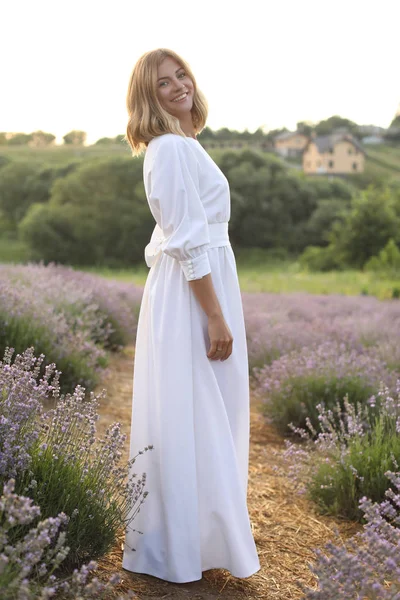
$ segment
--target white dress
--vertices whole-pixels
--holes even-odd
[[[132,471],[139,474],[145,471],[147,496],[126,534],[122,567],[130,571],[149,574],[170,582],[183,583],[202,579],[202,571],[215,568],[227,568],[235,577],[246,578],[258,571],[260,565],[251,529],[247,506],[249,442],[249,387],[247,346],[242,304],[234,254],[228,239],[228,223],[230,216],[230,194],[228,180],[196,139],[168,133],[152,139],[147,148],[143,167],[146,195],[156,225],[145,253],[146,264],[150,267],[142,298],[136,340],[130,449],[131,458],[149,444],[155,447],[136,458]],[[188,282],[210,273],[224,316],[234,338],[232,355],[225,361],[208,359],[207,355],[210,345],[207,327],[208,319]]]

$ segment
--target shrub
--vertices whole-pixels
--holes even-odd
[[[338,539],[339,544],[328,543],[325,549],[328,554],[316,549],[316,563],[310,565],[310,569],[318,578],[318,589],[314,590],[299,584],[307,600],[349,600],[353,599],[374,600],[394,600],[400,596],[400,555],[398,550],[400,545],[400,474],[388,471],[384,474],[390,481],[392,488],[387,490],[385,499],[380,503],[375,503],[365,497],[360,499],[359,508],[363,512],[366,523],[362,531],[358,533],[346,543]]]
[[[378,391],[381,380],[394,385],[395,376],[388,371],[384,362],[368,353],[348,349],[345,344],[330,341],[313,348],[295,351],[283,356],[269,365],[254,370],[259,394],[265,402],[264,409],[266,415],[271,418],[281,432],[286,434],[290,432],[289,423],[297,427],[305,427],[307,417],[314,427],[318,429],[319,423],[317,405],[321,404],[328,409],[332,407],[347,394],[351,403],[364,402],[372,395]]]
[[[377,277],[397,277],[400,272],[400,251],[394,240],[391,238],[384,248],[379,252],[378,256],[372,258],[365,264],[364,269],[367,271],[373,271]]]
[[[28,347],[33,346],[37,353],[44,354],[50,362],[55,362],[62,372],[61,385],[63,392],[72,389],[72,384],[80,384],[91,390],[99,379],[99,375],[108,362],[106,349],[117,349],[126,343],[134,341],[137,317],[136,308],[140,302],[141,290],[123,283],[111,282],[93,275],[78,273],[70,269],[50,265],[4,266],[0,267],[0,352],[10,345],[18,352],[22,352]]]
[[[87,565],[82,565],[80,569],[75,569],[71,576],[60,579],[55,574],[69,552],[69,548],[65,544],[65,532],[59,532],[60,527],[69,520],[66,514],[60,513],[56,518],[50,517],[37,523],[36,527],[31,527],[33,521],[41,514],[39,506],[34,505],[31,499],[14,493],[15,480],[11,479],[4,484],[3,493],[0,497],[0,588],[2,600],[22,599],[27,600],[47,599],[61,593],[63,600],[74,600],[78,598],[104,598],[104,594],[113,589],[114,585],[120,582],[120,575],[112,574],[107,583],[102,583],[96,577],[88,582],[89,575],[97,568],[97,563],[92,561]],[[13,544],[10,539],[10,532],[22,527],[25,528],[29,526],[28,532]]]
[[[338,256],[332,247],[330,245],[326,247],[308,246],[299,257],[300,266],[305,269],[312,271],[328,271],[340,269],[342,266],[338,260]]]
[[[40,363],[44,357],[35,358],[31,347],[11,363],[12,350],[7,350],[0,371],[0,483],[14,476],[16,493],[27,495],[40,506],[42,516],[46,519],[64,511],[70,518],[65,538],[71,550],[63,563],[66,567],[75,566],[83,561],[101,556],[111,548],[122,525],[129,526],[148,493],[144,491],[146,474],[136,481],[134,473],[127,482],[128,469],[120,465],[121,452],[126,436],[121,431],[119,422],[111,425],[101,439],[96,438],[97,407],[104,394],[84,399],[84,388],[76,386],[74,394],[59,395],[58,372],[53,364],[46,367],[46,375],[37,381]],[[43,405],[50,397],[57,401],[55,408],[44,412]],[[22,532],[19,528],[16,532],[17,539],[9,538],[12,543],[17,542]],[[135,462],[135,457],[128,462],[128,468]],[[143,450],[152,449],[151,445]]]
[[[388,389],[384,387],[365,404],[357,403],[354,407],[345,397],[343,407],[339,401],[332,410],[327,410],[318,404],[320,431],[316,431],[308,419],[305,428],[290,427],[302,437],[303,443],[299,446],[287,441],[285,457],[292,466],[290,471],[302,491],[307,491],[309,497],[317,503],[321,512],[347,518],[360,520],[362,516],[359,506],[360,497],[367,496],[374,501],[380,501],[384,499],[388,484],[384,474],[388,470],[397,469],[400,462],[400,380],[397,387],[397,399],[392,398]]]

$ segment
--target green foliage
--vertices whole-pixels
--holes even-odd
[[[366,263],[380,252],[392,238],[394,244],[400,240],[400,186],[396,185],[391,186],[387,185],[382,187],[374,185],[369,186],[366,190],[358,192],[352,199],[349,208],[341,210],[337,206],[338,212],[336,216],[332,216],[335,209],[331,206],[327,209],[326,204],[322,210],[322,217],[331,218],[331,230],[323,237],[330,242],[327,248],[319,250],[313,247],[307,248],[300,258],[300,262],[303,266],[312,270],[327,270],[337,268],[363,268]],[[308,227],[312,227],[314,218],[318,224],[319,213],[317,209],[308,223]],[[377,261],[371,261],[369,269],[375,265]]]
[[[315,469],[309,489],[309,495],[318,505],[323,512],[334,515],[356,520],[360,520],[363,514],[358,507],[359,500],[365,495],[375,502],[383,501],[388,487],[388,481],[384,474],[388,470],[397,472],[397,467],[400,462],[400,437],[396,431],[395,420],[378,415],[369,435],[357,435],[350,438],[348,448],[349,452],[343,456],[338,446],[333,452],[328,461],[316,459],[317,468]]]
[[[31,205],[35,203],[44,203],[49,201],[52,186],[55,181],[65,176],[74,170],[77,164],[73,162],[61,166],[51,167],[45,166],[40,167],[27,161],[11,162],[5,166],[0,171],[0,200],[1,220],[0,229],[6,232],[15,233],[19,224],[23,219]]]
[[[11,159],[8,157],[4,155],[0,155],[0,169],[1,169],[9,163]]]
[[[19,133],[14,133],[7,142],[8,145],[13,146],[25,145],[32,140],[32,136],[31,134]]]
[[[15,231],[19,222],[24,216],[30,205],[31,201],[31,186],[38,169],[29,162],[19,162],[17,163],[11,162],[0,169],[0,209],[3,220],[3,226],[10,230]]]
[[[133,161],[129,158],[95,160],[82,165],[63,179],[58,179],[53,187],[51,201],[45,206],[33,205],[19,227],[21,238],[29,244],[36,259],[42,259],[46,262],[54,261],[76,265],[100,265],[115,266],[143,261],[143,249],[148,242],[154,224],[154,220],[148,208],[142,181],[142,164],[140,160]]]
[[[344,264],[361,269],[371,257],[376,256],[391,238],[398,240],[400,229],[400,187],[397,194],[393,194],[392,190],[387,187],[383,189],[371,185],[367,190],[360,192],[353,199],[350,210],[343,224],[334,224],[332,231],[332,237],[333,245],[338,253],[342,256]]]
[[[358,376],[348,376],[340,378],[325,375],[320,377],[315,374],[292,377],[284,381],[284,390],[290,389],[290,393],[276,389],[268,391],[268,401],[263,408],[265,412],[272,420],[282,434],[287,434],[292,431],[288,424],[292,422],[295,427],[305,427],[307,416],[312,424],[318,431],[319,422],[317,405],[321,403],[328,409],[333,406],[348,394],[349,399],[352,404],[363,403],[376,391],[367,381]]]
[[[23,242],[11,236],[6,232],[3,232],[0,238],[0,263],[27,263],[31,256],[29,247]],[[0,230],[2,229],[2,225],[0,221]]]
[[[228,151],[222,154],[218,163],[230,182],[232,206],[230,225],[230,235],[233,242],[242,248],[254,247],[269,248],[284,248],[290,253],[295,253],[304,249],[310,241],[311,235],[308,222],[321,200],[336,197],[338,205],[343,198],[343,205],[350,198],[351,192],[349,187],[343,182],[324,180],[310,180],[289,169],[276,157],[247,150],[241,152]]]
[[[79,145],[83,145],[86,140],[87,135],[86,132],[79,130],[72,130],[63,136],[64,144]]]
[[[307,233],[308,243],[313,246],[321,246],[326,244],[329,240],[329,232],[335,222],[342,223],[345,219],[349,205],[350,195],[346,198],[323,198],[319,200],[315,209],[311,215],[306,225],[305,229]],[[328,269],[335,268],[329,265]]]
[[[333,116],[321,121],[316,125],[314,129],[317,135],[325,135],[333,133],[337,129],[342,127],[346,128],[349,132],[358,137],[358,125],[354,122],[346,118],[341,117],[337,115],[333,115]]]
[[[33,451],[29,475],[17,481],[17,493],[21,493],[32,478],[36,483],[35,487],[29,490],[29,495],[41,508],[41,518],[47,518],[63,512],[71,517],[67,529],[66,544],[70,550],[63,564],[63,569],[71,569],[84,561],[97,559],[107,553],[111,548],[124,519],[118,502],[110,496],[110,489],[102,502],[96,496],[96,492],[108,486],[108,481],[102,478],[100,461],[91,465],[90,473],[85,474],[83,461],[66,461],[62,455],[57,455],[57,444],[54,438],[45,452],[41,451],[38,445]],[[69,428],[70,446],[78,443],[80,423],[75,416]]]
[[[302,269],[311,271],[312,272],[324,272],[332,271],[336,269],[340,269],[341,266],[332,246],[324,247],[312,246],[308,246],[300,256],[299,259],[299,263]]]
[[[71,347],[64,349],[64,356],[60,354],[54,332],[42,322],[38,322],[29,315],[23,316],[17,314],[11,315],[0,307],[0,348],[3,350],[11,345],[17,353],[22,354],[29,347],[34,347],[38,354],[43,353],[51,359],[56,358],[58,368],[63,372],[62,385],[63,391],[69,390],[73,384],[79,383],[93,388],[99,379],[99,367],[106,367],[109,359],[100,357],[96,366],[89,365],[82,352],[76,351]]]
[[[390,239],[386,246],[379,252],[378,256],[370,258],[363,268],[367,271],[373,271],[377,276],[382,278],[390,276],[398,276],[400,273],[400,250],[393,239]]]

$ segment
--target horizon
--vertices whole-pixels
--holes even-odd
[[[0,118],[0,131],[30,133],[40,130],[56,135],[56,145],[63,145],[62,136],[72,130],[86,131],[88,146],[103,137],[124,135],[127,119],[125,99],[130,73],[137,59],[145,52],[156,47],[172,48],[189,63],[210,106],[207,126],[215,131],[225,127],[238,132],[287,128],[294,132],[298,121],[319,122],[333,115],[339,115],[361,125],[372,125],[388,128],[398,109],[400,97],[400,79],[396,78],[398,49],[397,25],[400,15],[400,4],[395,0],[382,0],[378,10],[357,0],[351,3],[337,0],[328,22],[317,0],[306,0],[300,5],[293,0],[281,5],[260,6],[257,0],[249,0],[245,15],[240,7],[223,0],[217,4],[205,0],[203,12],[196,15],[195,26],[187,15],[187,5],[181,0],[172,0],[167,7],[159,0],[154,0],[151,7],[135,6],[129,0],[115,0],[111,9],[88,0],[81,4],[76,0],[55,4],[47,0],[38,0],[34,5],[26,0],[3,7],[3,22],[8,23],[0,44],[6,59],[0,66],[0,75],[4,88]]]

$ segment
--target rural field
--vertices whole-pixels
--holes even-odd
[[[400,243],[400,150],[395,141],[366,148],[365,170],[342,177],[316,177],[302,173],[300,156],[284,158],[260,147],[262,132],[240,145],[222,129],[222,146],[209,152],[229,182],[232,207],[229,234],[235,256],[246,327],[250,389],[250,446],[248,507],[261,569],[248,579],[238,579],[222,568],[205,571],[201,580],[180,585],[121,569],[126,526],[134,526],[138,510],[145,510],[148,488],[140,454],[153,450],[151,443],[129,460],[136,332],[144,285],[149,272],[143,252],[154,226],[143,187],[143,161],[133,161],[126,144],[107,139],[87,147],[76,144],[32,148],[25,145],[3,144],[0,156],[0,597],[6,589],[5,600],[147,599],[242,600],[394,600],[400,593]],[[332,128],[341,118],[335,116],[319,125]],[[136,463],[135,473],[128,477],[128,467]]]
[[[188,19],[188,2],[53,2],[7,2],[0,44],[3,48],[0,124],[0,600],[400,600],[400,120],[398,52],[400,2],[336,2],[325,12],[317,0],[249,3],[203,2],[194,19]]]
[[[246,325],[251,386],[251,423],[248,506],[262,569],[247,581],[235,578],[221,568],[204,572],[202,581],[176,585],[147,576],[120,570],[124,530],[122,518],[132,494],[146,503],[142,479],[127,483],[124,469],[128,456],[136,324],[147,269],[128,272],[97,269],[97,273],[53,265],[2,265],[0,272],[3,361],[0,368],[3,387],[1,431],[4,450],[0,468],[2,482],[14,476],[16,494],[29,493],[35,504],[41,502],[42,519],[80,509],[69,525],[66,541],[71,550],[57,568],[66,576],[87,560],[96,560],[95,572],[101,586],[111,579],[108,598],[131,594],[142,600],[151,598],[240,599],[334,598],[331,585],[344,590],[362,589],[367,597],[370,589],[397,590],[398,480],[400,413],[400,300],[390,298],[395,281],[374,281],[357,272],[318,274],[301,273],[295,263],[256,268],[248,258],[238,266]],[[80,594],[86,576],[69,584],[69,594]],[[10,512],[17,497],[5,488],[3,501]],[[30,554],[30,545],[15,548],[13,559]],[[346,577],[339,577],[349,563],[357,563],[359,568]],[[62,478],[65,488],[62,495],[48,492]],[[100,457],[107,447],[111,454],[105,467],[99,468]],[[42,525],[54,537],[64,524]],[[52,362],[62,371],[58,382],[51,379]],[[2,532],[13,548],[13,530],[2,527]],[[0,582],[12,579],[12,570],[0,571]],[[16,348],[20,357],[13,360],[6,346]],[[330,561],[318,556],[318,549],[328,554],[331,548]],[[385,548],[385,570],[382,566],[380,545]],[[101,544],[97,541],[100,528],[105,533]],[[388,522],[388,495],[393,501]],[[47,486],[47,504],[40,501]],[[38,386],[31,377],[42,378]],[[139,455],[136,470],[141,473]],[[19,397],[18,405],[9,400]]]

